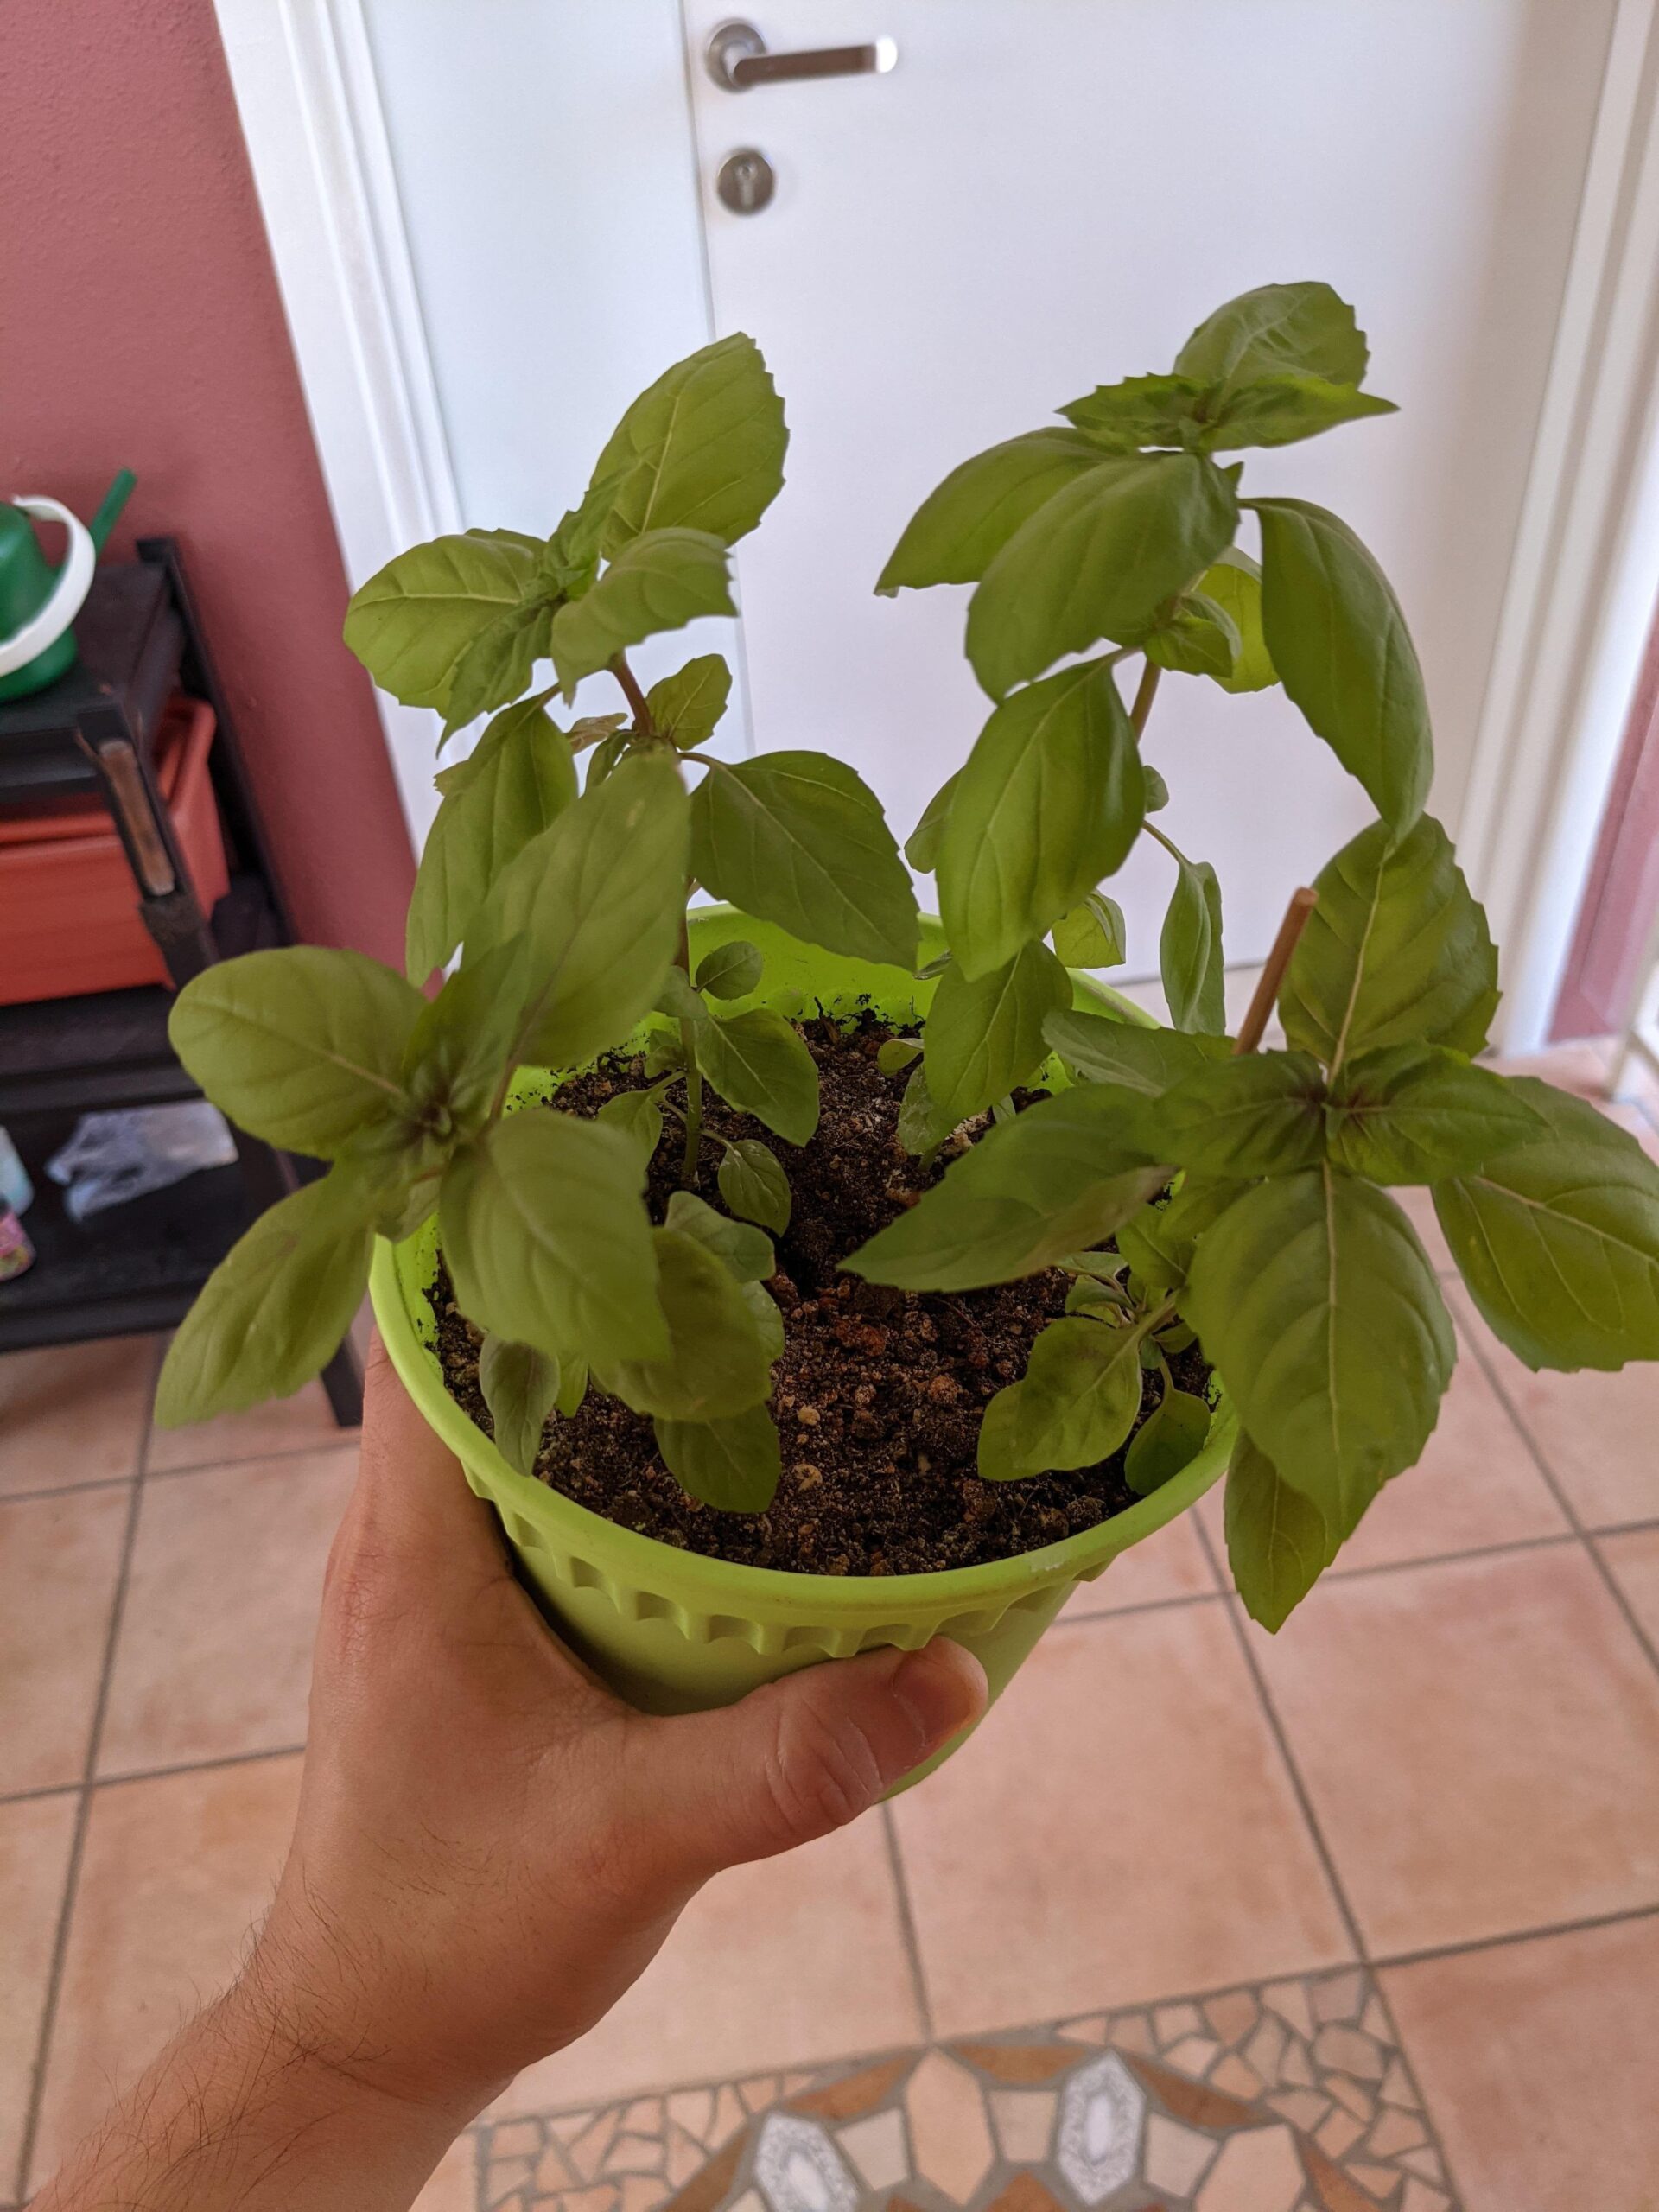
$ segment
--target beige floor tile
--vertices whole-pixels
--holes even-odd
[[[705,1889],[687,1910],[659,1956],[611,2014],[581,2043],[525,2071],[493,2108],[494,2118],[543,2111],[685,2081],[813,2063],[918,2040],[922,2031],[901,1934],[897,1893],[880,1815],[870,1814],[842,1832],[784,1857],[731,1871]]]
[[[199,2004],[224,1985],[237,1967],[248,1930],[268,1903],[292,1825],[301,1764],[298,1756],[109,1786],[95,1792],[73,1912],[35,2162],[35,2184],[41,2183]]]
[[[150,1479],[144,1487],[100,1753],[100,1771],[118,1774],[296,1745],[304,1741],[312,1649],[327,1553],[354,1481],[356,1452],[348,1447]]]
[[[78,1783],[83,1775],[130,1503],[128,1485],[109,1490],[0,1503],[0,1795]]]
[[[1634,1363],[1616,1373],[1530,1371],[1485,1326],[1459,1287],[1451,1292],[1452,1307],[1465,1339],[1476,1345],[1523,1427],[1528,1431],[1573,1510],[1587,1527],[1601,1527],[1659,1517],[1659,1363]]]
[[[1042,1643],[969,1745],[893,1809],[936,2026],[944,2036],[1339,1961],[1348,1952],[1341,1923],[1222,1604],[1102,1618]]]
[[[1193,1516],[1188,1512],[1115,1560],[1095,1582],[1081,1585],[1063,1609],[1062,1618],[1073,1619],[1184,1598],[1212,1594],[1217,1586],[1206,1558]]]
[[[18,2167],[64,1884],[79,1800],[70,1794],[0,1805],[0,1988],[5,1994],[0,2007],[0,2202],[20,2197],[23,2183]]]
[[[1605,1103],[1606,1079],[1612,1051],[1610,1038],[1567,1041],[1523,1057],[1496,1058],[1490,1063],[1500,1074],[1531,1077],[1589,1099],[1599,1105]]]
[[[1387,1969],[1381,1978],[1469,2212],[1645,2211],[1659,2202],[1659,2098],[1654,2094],[1654,2054],[1659,2041],[1659,1919],[1649,1918]]]
[[[69,1484],[130,1476],[136,1469],[157,1357],[156,1338],[131,1336],[92,1343],[11,1352],[0,1357],[0,1494],[60,1488]]]
[[[262,1458],[284,1452],[356,1444],[358,1432],[337,1427],[321,1382],[314,1380],[289,1398],[261,1405],[248,1411],[177,1428],[151,1428],[146,1464],[151,1471],[167,1471]]]
[[[1659,1525],[1644,1529],[1621,1532],[1598,1539],[1600,1552],[1643,1630],[1655,1644],[1659,1647]]]
[[[478,2152],[476,2138],[469,2133],[456,2139],[413,2204],[410,2212],[478,2212]]]
[[[1612,1912],[1659,1899],[1659,1681],[1581,1546],[1570,1543],[1327,1583],[1314,1591],[1278,1639],[1249,1631],[1339,1874],[1370,1946],[1382,1955]]]

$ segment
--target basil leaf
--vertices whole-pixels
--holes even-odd
[[[1480,1168],[1487,1160],[1544,1133],[1546,1124],[1512,1084],[1442,1046],[1408,1045],[1378,1049],[1349,1059],[1332,1084],[1327,1116],[1330,1156],[1340,1166],[1380,1184],[1424,1184]]]
[[[1097,662],[1071,668],[1017,692],[992,713],[957,779],[937,861],[940,911],[948,938],[964,976],[976,980],[1004,965],[1123,861],[1139,833],[1144,811],[1144,783],[1134,733],[1108,664]]]
[[[1084,650],[1103,638],[1131,637],[1145,632],[1162,604],[1179,593],[1232,541],[1238,505],[1230,478],[1202,456],[1158,454],[1109,459],[1052,496],[1014,532],[989,564],[969,607],[966,650],[978,679],[992,698],[1000,698],[1015,684],[1039,676],[1063,655]]]
[[[1258,378],[1234,389],[1205,432],[1201,444],[1207,452],[1277,447],[1308,438],[1355,419],[1397,411],[1395,403],[1358,391],[1354,385],[1306,374],[1285,373]]]
[[[677,629],[701,616],[736,613],[729,584],[728,552],[722,539],[704,531],[675,527],[653,529],[625,544],[588,594],[559,607],[551,625],[550,650],[561,687],[569,700],[583,677],[607,666],[619,652],[656,634]]]
[[[1199,429],[1194,413],[1204,393],[1204,385],[1189,378],[1166,373],[1130,378],[1109,385],[1097,386],[1093,392],[1056,410],[1098,445],[1109,450],[1126,452],[1146,447],[1186,447]]]
[[[480,1326],[558,1359],[569,1353],[588,1361],[658,1355],[668,1344],[667,1328],[657,1293],[651,1228],[639,1194],[644,1175],[636,1147],[613,1129],[555,1110],[538,1108],[508,1116],[455,1156],[444,1177],[439,1204],[440,1232],[461,1310]]]
[[[1238,650],[1230,672],[1212,677],[1223,690],[1235,694],[1268,688],[1279,681],[1262,632],[1260,565],[1233,546],[1201,577],[1197,592],[1227,615],[1238,636]]]
[[[1471,1294],[1491,1328],[1530,1368],[1616,1370],[1632,1359],[1659,1359],[1659,1170],[1634,1140],[1588,1104],[1533,1078],[1516,1078],[1506,1087],[1540,1117],[1541,1128],[1474,1172],[1433,1184],[1435,1211]]]
[[[689,1493],[716,1510],[753,1514],[765,1511],[775,1495],[782,1471],[776,1424],[766,1407],[759,1404],[738,1414],[705,1422],[681,1421],[658,1416],[653,1425],[658,1447],[665,1465]]]
[[[1226,1479],[1224,1515],[1226,1546],[1236,1586],[1249,1616],[1270,1632],[1275,1632],[1334,1558],[1336,1548],[1317,1503],[1281,1478],[1270,1460],[1241,1431],[1234,1447]]]
[[[1050,936],[1057,956],[1067,968],[1106,968],[1122,964],[1127,957],[1124,917],[1116,901],[1097,892],[1091,892],[1054,925]]]
[[[1034,1339],[1025,1376],[995,1396],[982,1425],[977,1471],[986,1479],[1006,1480],[1053,1471],[1094,1465],[1116,1450],[1129,1433],[1141,1404],[1141,1331],[1113,1328],[1091,1318],[1071,1316],[1050,1323]]]
[[[930,495],[908,524],[874,588],[879,595],[893,595],[900,588],[977,582],[989,563],[1020,527],[1063,486],[1101,466],[1104,457],[1100,443],[1073,430],[1049,427],[1004,442],[959,465]]]
[[[851,957],[912,967],[916,957],[919,929],[914,892],[878,800],[851,768],[825,754],[779,751],[709,772],[694,796],[692,873],[715,895],[798,938]]]
[[[961,779],[962,771],[958,768],[931,798],[916,828],[904,848],[905,855],[912,868],[919,873],[931,874],[936,867],[954,793]]]
[[[907,1038],[895,1038],[885,1041],[878,1049],[876,1062],[879,1071],[884,1075],[892,1076],[901,1072],[920,1056],[922,1046],[918,1040]]]
[[[683,969],[672,964],[664,977],[653,1009],[677,1021],[684,1020],[700,1024],[710,1019],[709,1011],[700,994],[691,984]]]
[[[1091,1083],[1117,1084],[1154,1099],[1227,1049],[1223,1041],[1067,1008],[1049,1015],[1045,1022],[1045,1039],[1072,1072]]]
[[[759,949],[747,940],[730,940],[709,951],[699,963],[696,980],[697,988],[723,1000],[734,1000],[749,995],[760,987],[764,963]]]
[[[739,1283],[764,1282],[775,1272],[776,1264],[772,1243],[762,1230],[722,1215],[693,1193],[682,1189],[671,1195],[665,1215],[666,1227],[692,1236],[719,1258]]]
[[[1176,372],[1207,386],[1235,387],[1255,378],[1286,373],[1309,375],[1356,386],[1363,381],[1369,357],[1364,334],[1358,330],[1352,308],[1324,283],[1304,282],[1261,287],[1243,294],[1216,310],[1192,333],[1176,359]]]
[[[562,596],[579,596],[592,586],[598,566],[604,535],[628,470],[622,468],[607,475],[595,475],[577,507],[566,512],[553,533],[540,550],[539,575]]]
[[[926,1020],[924,1043],[927,1089],[947,1129],[989,1107],[1034,1074],[1047,1054],[1043,1026],[1048,1015],[1071,1005],[1071,985],[1065,969],[1046,945],[1030,942],[1002,966],[978,978],[969,978],[956,961],[940,976]]]
[[[436,997],[426,1004],[410,1034],[403,1060],[403,1079],[412,1112],[441,1135],[472,1134],[483,1125],[508,1071],[528,984],[527,948],[521,936],[495,948],[471,965],[447,978]]]
[[[730,1106],[753,1115],[791,1144],[804,1145],[817,1126],[819,1102],[817,1068],[804,1039],[783,1016],[765,1008],[711,1020],[698,1033],[698,1058],[709,1081]]]
[[[602,1386],[639,1412],[691,1422],[726,1417],[760,1405],[769,1394],[771,1377],[764,1340],[739,1284],[721,1260],[683,1230],[663,1227],[650,1232],[657,1255],[660,1309],[666,1319],[670,1344],[665,1357],[594,1363]]]
[[[1383,823],[1373,823],[1338,853],[1314,880],[1319,899],[1290,963],[1278,1005],[1288,1042],[1314,1053],[1335,1073],[1349,1055],[1409,1041],[1440,1044],[1472,1056],[1480,1051],[1498,1000],[1497,956],[1482,909],[1471,894],[1444,830],[1426,816],[1396,845]]]
[[[1356,534],[1336,516],[1304,500],[1262,499],[1250,502],[1261,523],[1262,548],[1262,620],[1267,645],[1285,690],[1313,728],[1360,783],[1386,823],[1397,833],[1408,832],[1421,813],[1433,773],[1433,746],[1427,704],[1420,665],[1400,607],[1381,569]]]
[[[419,983],[448,962],[485,902],[493,880],[529,841],[546,829],[578,797],[575,762],[567,737],[543,711],[550,690],[511,705],[491,721],[470,757],[445,772],[444,795],[423,850],[406,924],[406,965],[410,981]]]
[[[479,1384],[491,1416],[496,1446],[511,1465],[524,1476],[533,1476],[546,1421],[554,1407],[561,1385],[560,1363],[531,1346],[486,1333],[479,1353]]]
[[[568,1355],[562,1360],[560,1385],[555,1402],[555,1412],[565,1418],[570,1418],[580,1409],[588,1394],[589,1377],[588,1362]]]
[[[1131,1216],[1166,1179],[1167,1169],[1149,1160],[1141,1147],[1136,1101],[1110,1089],[1084,1087],[1043,1100],[990,1130],[950,1166],[943,1180],[842,1263],[854,1274],[907,1289],[969,1290],[1031,1274],[1098,1242]]]
[[[245,1410],[264,1399],[289,1395],[321,1370],[337,1349],[364,1297],[372,1243],[369,1198],[359,1179],[339,1168],[280,1200],[253,1223],[214,1269],[173,1338],[159,1379],[155,1416],[163,1427]]]
[[[499,617],[473,639],[456,664],[444,709],[445,738],[486,713],[518,700],[531,682],[536,663],[549,654],[554,608],[548,601],[525,602]]]
[[[624,1137],[638,1155],[642,1176],[653,1159],[663,1134],[664,1115],[659,1101],[664,1084],[659,1084],[647,1089],[623,1091],[607,1101],[598,1109],[594,1120]]]
[[[653,728],[683,751],[696,747],[709,738],[727,709],[732,681],[730,669],[720,654],[707,654],[692,659],[676,673],[653,684],[646,695],[646,706]]]
[[[1224,975],[1220,890],[1213,868],[1208,862],[1193,862],[1178,859],[1178,877],[1160,934],[1159,966],[1173,1024],[1179,1031],[1219,1035],[1225,1032]]]
[[[443,536],[399,554],[366,582],[348,602],[343,639],[380,687],[407,705],[446,708],[457,665],[474,639],[533,594],[535,556],[515,541],[469,535]]]
[[[308,945],[256,951],[214,964],[188,982],[173,1003],[168,1024],[168,1041],[189,1075],[229,1117],[252,1135],[280,1147],[332,1158],[358,1130],[402,1109],[402,1056],[425,1002],[417,990],[396,972],[355,951]]]
[[[1199,1237],[1181,1311],[1198,1332],[1248,1431],[1270,1456],[1283,1478],[1319,1506],[1332,1529],[1345,1537],[1383,1481],[1415,1463],[1433,1427],[1456,1354],[1452,1329],[1430,1265],[1409,1224],[1392,1201],[1366,1181],[1327,1166],[1253,1185]]]
[[[594,483],[625,471],[604,537],[604,551],[613,559],[639,533],[672,524],[709,532],[729,546],[753,529],[781,486],[787,437],[782,404],[754,340],[737,332],[700,349],[667,371],[630,405],[601,455],[594,474]]]
[[[683,912],[688,844],[688,802],[671,755],[630,756],[596,791],[590,791],[524,848],[499,879],[467,946],[468,963],[486,944],[524,932],[528,943],[533,993],[524,1017],[519,1058],[557,1069],[580,1066],[626,1034],[652,1006],[674,957]]]
[[[1132,1437],[1125,1459],[1124,1475],[1128,1486],[1139,1497],[1147,1496],[1182,1471],[1195,1458],[1206,1442],[1211,1425],[1211,1408],[1203,1398],[1179,1390],[1166,1383],[1158,1407]]]
[[[1147,661],[1173,671],[1207,676],[1224,684],[1235,672],[1243,644],[1230,614],[1224,607],[1195,589],[1184,595],[1169,618],[1149,631],[1140,641]]]
[[[1236,1180],[1198,1179],[1190,1174],[1182,1177],[1179,1187],[1166,1204],[1152,1198],[1120,1225],[1115,1236],[1118,1250],[1141,1282],[1154,1290],[1179,1290],[1185,1284],[1201,1234],[1240,1196],[1243,1186]]]
[[[768,1228],[781,1236],[788,1228],[791,1208],[791,1195],[785,1170],[767,1145],[759,1139],[740,1139],[728,1145],[716,1174],[720,1193],[734,1214]]]
[[[1208,1175],[1238,1178],[1284,1174],[1317,1166],[1325,1152],[1325,1084],[1320,1066],[1311,1056],[1299,1052],[1264,1052],[1211,1061],[1184,1077],[1145,1112],[1148,1145],[1173,1164]]]
[[[894,1134],[902,1150],[913,1156],[931,1151],[949,1136],[955,1124],[942,1116],[928,1089],[924,1064],[914,1065],[901,1099]]]
[[[1142,765],[1145,787],[1145,810],[1148,814],[1162,810],[1169,804],[1170,794],[1166,780],[1159,771],[1148,765]]]

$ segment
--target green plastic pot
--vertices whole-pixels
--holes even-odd
[[[943,1634],[970,1649],[983,1664],[995,1700],[1075,1587],[1190,1507],[1224,1471],[1232,1421],[1220,1417],[1202,1453],[1182,1472],[1125,1512],[1053,1545],[984,1565],[902,1577],[830,1577],[763,1569],[684,1552],[609,1522],[514,1470],[447,1393],[435,1349],[435,1322],[427,1294],[436,1270],[436,1224],[432,1222],[399,1245],[378,1244],[370,1287],[379,1330],[395,1368],[431,1427],[456,1455],[474,1492],[494,1505],[526,1581],[559,1633],[618,1693],[645,1711],[670,1713],[720,1707],[793,1669],[886,1644],[912,1649]],[[766,957],[761,991],[740,1005],[780,1002],[791,1014],[814,1001],[834,1012],[867,998],[900,1024],[924,1014],[932,989],[899,969],[830,956],[726,907],[696,912],[690,927],[693,957],[735,934],[756,943]],[[1146,1022],[1142,1010],[1088,979],[1077,980],[1079,1003],[1104,1001],[1126,1020]],[[923,961],[940,946],[937,925],[927,925]]]

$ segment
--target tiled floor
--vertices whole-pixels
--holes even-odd
[[[1465,1357],[1423,1468],[1387,1492],[1333,1575],[1275,1641],[1251,1630],[1222,1592],[1213,1499],[1082,1590],[975,1742],[924,1789],[796,1858],[728,1874],[695,1904],[648,1975],[591,2037],[524,2075],[433,2179],[423,2212],[852,2212],[861,2203],[1034,2212],[1659,2212],[1659,1370],[1604,1378],[1529,1376],[1451,1291]],[[283,1851],[298,1780],[310,1632],[328,1540],[350,1483],[352,1457],[315,1389],[273,1411],[164,1438],[147,1429],[156,1346],[132,1342],[0,1359],[0,2209],[19,2198],[233,1962]],[[1616,1110],[1659,1155],[1659,1108],[1640,1098]],[[1590,1089],[1599,1062],[1578,1047],[1547,1071]]]

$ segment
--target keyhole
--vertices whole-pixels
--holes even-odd
[[[721,202],[734,213],[748,215],[766,208],[774,195],[776,179],[772,164],[760,150],[749,148],[736,149],[727,156],[717,172],[716,188]]]

